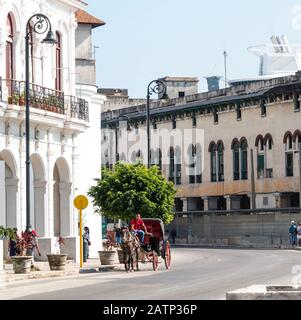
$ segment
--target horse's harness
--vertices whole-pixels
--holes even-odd
[[[122,231],[127,233],[127,240],[123,241],[125,240],[121,239],[123,245],[127,247],[131,247],[131,245],[132,243],[134,247],[139,248],[140,246],[139,240],[138,240],[136,236],[135,236],[127,229],[126,229]]]

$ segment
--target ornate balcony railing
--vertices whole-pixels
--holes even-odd
[[[34,84],[30,84],[30,107],[42,110],[44,110],[64,115],[68,115],[73,118],[76,118],[80,120],[89,121],[89,110],[88,103],[85,99],[65,95],[63,92],[51,89]],[[9,80],[0,78],[0,102],[6,102],[10,105],[14,105],[25,106],[25,81]]]
[[[66,102],[71,113],[71,117],[86,121],[89,121],[89,111],[88,102],[85,100],[84,99],[72,96],[65,96],[66,100]]]

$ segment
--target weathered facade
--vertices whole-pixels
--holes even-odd
[[[238,82],[225,89],[198,94],[186,95],[180,98],[158,101],[151,104],[152,163],[160,166],[164,174],[175,182],[177,188],[176,211],[195,211],[249,209],[251,205],[252,190],[251,185],[251,150],[253,150],[254,162],[256,201],[256,208],[299,207],[299,163],[298,143],[301,142],[300,108],[301,74],[297,73],[294,75],[265,80],[244,81]],[[146,143],[146,106],[142,105],[102,113],[103,142],[102,164],[110,165],[116,161],[116,150],[120,160],[134,161],[138,158],[146,159],[146,154],[134,149],[139,139]],[[182,142],[177,145],[171,137],[168,144],[163,145],[155,137],[159,131],[171,136],[178,134],[183,137],[186,130],[194,131],[194,138],[188,143],[188,148],[184,148]],[[196,135],[203,135],[203,142],[199,145],[195,144]],[[191,168],[202,167],[201,172],[196,173]],[[124,140],[128,143],[126,152],[120,148],[124,146]],[[187,155],[194,160],[187,162]],[[162,161],[165,156],[170,161]],[[131,128],[125,125],[126,120]]]

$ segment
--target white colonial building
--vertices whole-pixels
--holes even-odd
[[[86,5],[80,0],[0,0],[0,81],[0,225],[24,230],[26,222],[25,171],[25,109],[24,105],[25,67],[25,36],[27,20],[34,14],[41,13],[49,18],[58,43],[54,46],[50,47],[41,43],[46,34],[38,35],[32,31],[30,42],[30,70],[31,84],[30,88],[31,124],[31,166],[32,170],[31,197],[31,221],[40,238],[42,258],[53,250],[57,235],[66,239],[63,249],[73,259],[78,258],[78,212],[73,206],[73,198],[79,194],[86,194],[89,187],[96,182],[92,179],[99,177],[101,159],[100,140],[100,110],[105,97],[97,93],[95,82],[95,62],[92,58],[91,29],[105,23],[84,12]],[[84,216],[85,225],[90,227],[92,239],[91,256],[95,255],[101,246],[101,217],[95,215],[91,203]],[[94,71],[89,79],[85,67]]]

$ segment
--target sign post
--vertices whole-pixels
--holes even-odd
[[[83,231],[82,210],[86,209],[88,206],[88,199],[87,197],[83,195],[78,195],[74,200],[74,206],[79,210],[80,220],[80,232],[79,230],[80,236],[80,268],[84,267],[83,266],[83,237],[82,239]]]

